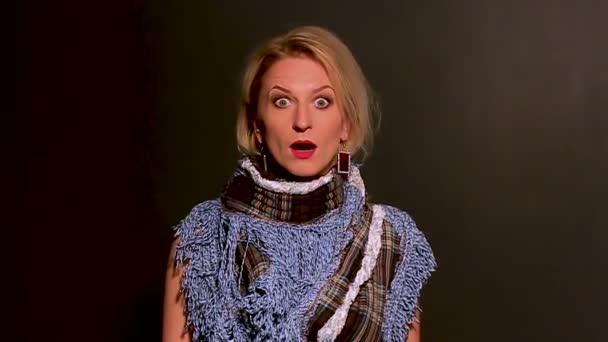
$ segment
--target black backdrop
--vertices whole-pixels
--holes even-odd
[[[607,2],[550,0],[526,1],[312,1],[287,3],[278,1],[121,1],[90,1],[20,2],[17,22],[17,98],[20,115],[5,127],[10,158],[8,188],[18,190],[9,199],[17,206],[16,219],[5,226],[8,244],[16,256],[9,261],[6,297],[15,304],[8,321],[17,334],[10,341],[159,341],[164,270],[171,228],[198,202],[216,196],[233,169],[236,155],[233,130],[239,78],[246,54],[262,39],[297,24],[320,24],[337,32],[352,49],[380,97],[384,115],[374,152],[362,171],[374,200],[402,207],[414,217],[434,248],[440,267],[424,292],[423,340],[428,341],[605,341],[606,273],[606,198],[608,194],[608,41]]]

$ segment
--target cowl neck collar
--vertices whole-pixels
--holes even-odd
[[[344,180],[333,169],[325,175],[313,180],[302,182],[288,181],[274,177],[260,171],[259,165],[248,158],[242,158],[238,163],[235,173],[224,189],[221,199],[224,206],[227,210],[251,214],[259,218],[292,223],[301,223],[311,221],[341,206],[344,200]]]

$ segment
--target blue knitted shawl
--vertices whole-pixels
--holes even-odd
[[[361,185],[350,181],[344,183],[344,200],[341,206],[310,222],[304,223],[289,223],[257,218],[252,215],[224,210],[219,199],[202,202],[196,206],[176,228],[176,236],[180,238],[176,250],[176,261],[183,270],[181,290],[186,300],[186,324],[194,341],[305,341],[307,323],[313,313],[312,307],[321,288],[338,269],[341,253],[353,236],[347,227],[361,219],[366,197]],[[413,320],[421,288],[436,266],[430,246],[409,215],[393,207],[384,206],[385,216],[401,240],[402,259],[399,264],[388,293],[382,326],[383,341],[406,341],[408,326]],[[270,268],[249,285],[247,293],[243,294],[239,287],[239,275],[235,273],[235,253],[239,242],[244,238],[258,248],[270,261]],[[244,174],[244,170],[239,167],[235,173]]]

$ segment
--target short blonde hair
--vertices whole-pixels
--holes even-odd
[[[256,140],[255,131],[255,123],[258,119],[257,108],[262,78],[267,70],[278,60],[285,57],[294,57],[305,56],[315,60],[324,66],[332,83],[336,89],[338,103],[351,126],[349,138],[345,143],[346,147],[351,153],[359,154],[362,159],[370,152],[373,138],[375,119],[379,117],[379,110],[372,95],[372,91],[359,65],[346,45],[333,33],[325,29],[314,26],[300,26],[269,40],[260,46],[251,57],[245,69],[242,82],[242,96],[237,119],[236,130],[238,146],[241,152],[251,156],[259,155],[259,147]]]

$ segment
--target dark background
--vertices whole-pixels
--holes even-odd
[[[217,196],[232,170],[237,156],[233,129],[238,96],[238,81],[247,54],[261,40],[298,24],[318,24],[334,30],[351,48],[380,97],[384,115],[375,150],[362,171],[374,200],[402,207],[414,217],[434,248],[440,267],[424,291],[424,341],[606,341],[607,234],[608,158],[608,2],[551,0],[526,1],[304,1],[288,3],[277,1],[61,1],[19,2],[16,24],[17,68],[8,72],[17,75],[17,112],[4,126],[9,162],[5,167],[15,220],[7,220],[4,244],[14,253],[5,275],[6,296],[15,306],[5,323],[16,333],[9,341],[159,341],[164,271],[172,227],[198,202]]]

